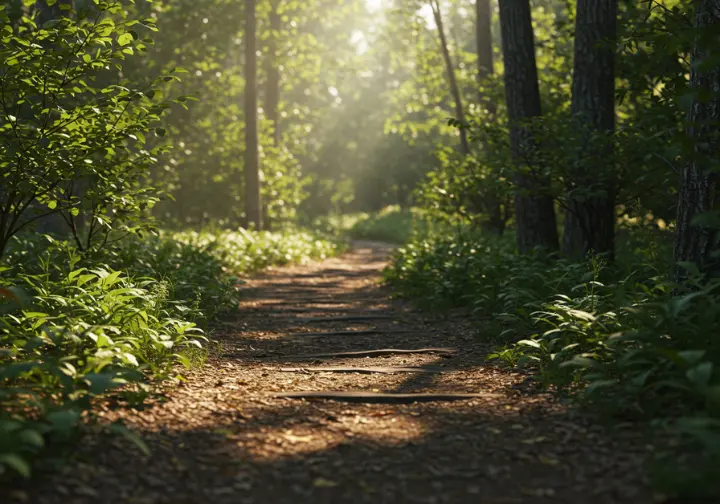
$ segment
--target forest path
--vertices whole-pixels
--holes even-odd
[[[269,271],[250,280],[240,310],[225,322],[217,335],[222,344],[202,369],[191,372],[186,384],[168,392],[166,398],[139,412],[108,408],[102,413],[108,421],[121,419],[139,433],[152,452],[147,457],[126,440],[99,434],[86,436],[75,460],[58,474],[42,479],[44,483],[15,494],[16,500],[34,503],[312,504],[319,503],[486,503],[648,503],[654,501],[642,478],[643,445],[633,432],[620,430],[609,435],[591,421],[571,412],[553,396],[524,388],[522,376],[484,363],[488,348],[467,319],[453,316],[443,320],[428,319],[405,303],[391,300],[390,291],[380,283],[380,272],[386,263],[388,248],[379,244],[358,243],[352,252],[331,260]],[[343,391],[397,394],[479,394],[469,398],[444,397],[439,401],[408,402],[408,395],[374,396],[371,404],[355,394],[341,402],[335,400],[279,398],[277,393]],[[412,353],[366,352],[387,349],[426,349],[435,347],[458,349]],[[321,367],[378,369],[321,371]],[[344,356],[306,356],[341,352]]]

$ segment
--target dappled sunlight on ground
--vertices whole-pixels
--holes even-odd
[[[146,458],[131,442],[97,433],[87,435],[76,461],[42,487],[23,490],[33,504],[110,502],[114,503],[339,503],[534,503],[538,502],[646,504],[653,501],[640,472],[646,449],[631,429],[608,435],[591,420],[571,411],[554,396],[528,387],[521,373],[508,372],[486,364],[487,347],[468,318],[429,319],[391,296],[376,280],[388,249],[365,246],[342,258],[271,271],[250,280],[240,310],[217,327],[218,344],[204,367],[190,372],[187,381],[139,413],[107,408],[103,412],[104,422],[121,420],[137,431],[152,453]],[[393,402],[376,404],[352,396],[348,402],[275,397],[278,393],[316,391],[403,394],[479,394],[456,401],[409,402],[397,395],[380,397]],[[353,356],[346,353],[380,349],[424,349],[453,347],[457,352]],[[315,357],[335,351],[344,355],[336,357]],[[378,319],[348,320],[354,314]],[[366,372],[346,372],[348,368],[373,369]],[[400,366],[404,372],[386,372]]]

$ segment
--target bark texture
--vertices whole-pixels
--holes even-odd
[[[278,66],[277,41],[277,36],[282,28],[281,19],[278,10],[280,4],[280,0],[272,0],[269,19],[271,33],[268,39],[266,66],[267,83],[266,84],[266,115],[272,126],[272,137],[275,146],[280,146],[281,132],[279,124],[280,79],[280,75]]]
[[[696,35],[692,57],[690,84],[694,97],[688,116],[687,134],[694,146],[693,156],[684,168],[678,204],[677,229],[674,253],[676,261],[694,263],[702,271],[713,277],[720,276],[720,260],[712,255],[718,251],[716,229],[692,223],[696,216],[718,209],[718,155],[720,148],[720,48],[720,0],[697,0],[696,5],[694,23]],[[683,281],[686,277],[685,269],[677,268],[677,279]]]
[[[577,4],[571,112],[585,139],[580,144],[589,145],[589,149],[578,147],[579,151],[575,167],[568,183],[567,205],[563,241],[563,253],[577,259],[585,257],[590,252],[612,256],[614,249],[615,217],[614,213],[616,185],[613,174],[613,167],[605,164],[612,154],[610,140],[615,124],[614,94],[615,90],[615,47],[617,23],[617,0],[578,0]]]
[[[478,83],[481,87],[494,72],[494,62],[492,42],[491,13],[490,4],[490,0],[476,0],[476,41],[477,63],[477,77]],[[482,92],[479,98],[483,100]]]
[[[437,27],[442,53],[446,68],[450,90],[454,100],[456,119],[464,124],[465,122],[465,116],[461,93],[457,81],[455,71],[449,49],[444,27],[443,19],[438,0],[431,0],[431,5],[434,18]],[[466,155],[470,153],[470,149],[466,129],[460,129],[460,136],[462,153]]]
[[[476,14],[475,26],[476,30],[475,36],[476,42],[478,97],[478,104],[486,109],[491,120],[496,114],[495,102],[483,94],[483,87],[494,73],[494,63],[490,0],[476,0],[475,4]],[[483,209],[487,216],[487,220],[483,223],[483,229],[487,232],[501,236],[504,232],[508,219],[507,202],[503,202],[497,194],[487,191],[485,195],[479,195],[482,199],[479,206]],[[486,139],[482,139],[483,149],[486,153],[489,149]]]
[[[244,168],[245,180],[245,207],[247,226],[253,226],[257,229],[261,229],[263,225],[259,173],[257,90],[257,57],[256,52],[257,48],[256,33],[256,0],[245,0],[245,88],[244,92],[246,125],[245,132],[245,164]]]
[[[558,250],[558,238],[555,212],[552,198],[548,193],[549,182],[532,166],[528,166],[527,161],[530,157],[535,146],[527,128],[523,126],[522,122],[541,115],[541,107],[535,56],[534,37],[529,0],[500,0],[500,17],[505,71],[504,75],[508,116],[511,124],[510,141],[517,166],[515,181],[517,192],[515,199],[516,232],[518,247],[521,253],[525,253],[537,246],[552,250]]]

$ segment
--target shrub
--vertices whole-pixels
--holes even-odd
[[[164,232],[155,237],[129,238],[99,251],[81,253],[72,244],[47,237],[11,241],[0,283],[0,396],[3,406],[0,416],[0,475],[7,470],[27,476],[35,459],[43,454],[46,445],[69,440],[80,422],[93,419],[94,399],[112,394],[134,405],[152,391],[152,385],[169,378],[179,378],[178,365],[189,367],[203,361],[207,328],[225,310],[238,304],[237,276],[270,266],[330,257],[342,250],[342,246],[307,232]]]
[[[141,385],[171,376],[174,364],[192,365],[185,350],[191,347],[199,348],[204,337],[192,321],[182,317],[189,308],[169,299],[167,284],[150,278],[133,279],[102,264],[96,264],[92,268],[76,267],[79,257],[73,254],[65,265],[49,260],[43,261],[43,270],[36,274],[20,273],[13,281],[3,280],[5,292],[27,291],[29,300],[18,306],[20,295],[11,296],[1,306],[5,314],[0,319],[0,376],[3,410],[0,414],[0,468],[9,467],[24,475],[29,475],[31,461],[48,441],[67,437],[81,418],[92,406],[92,398],[121,387],[132,393],[131,383]]]
[[[11,238],[25,228],[42,220],[56,231],[71,234],[79,250],[92,248],[107,241],[111,233],[124,235],[148,224],[148,210],[159,200],[160,188],[150,181],[150,170],[163,146],[149,140],[165,134],[158,121],[169,105],[162,97],[161,89],[166,81],[177,79],[177,71],[157,77],[147,88],[122,80],[122,63],[128,57],[146,51],[150,39],[141,39],[138,31],[154,30],[153,20],[128,19],[125,2],[96,1],[80,13],[65,12],[39,26],[40,17],[34,9],[13,21],[0,5],[0,75],[0,137],[4,145],[0,158],[0,223],[0,256]]]
[[[669,264],[665,236],[659,235],[644,248],[634,248],[638,231],[648,237],[642,229],[633,229],[620,245],[619,263],[608,265],[596,257],[578,264],[540,253],[519,256],[509,238],[500,239],[480,234],[418,240],[398,250],[385,276],[398,293],[431,308],[471,307],[483,324],[501,319],[505,330],[496,336],[502,345],[489,354],[489,359],[530,370],[541,384],[565,391],[583,405],[609,416],[649,421],[662,432],[686,442],[658,451],[658,460],[673,460],[678,473],[672,475],[656,460],[653,473],[670,489],[699,493],[716,491],[718,487],[705,469],[720,460],[720,375],[716,370],[720,363],[720,341],[716,335],[720,322],[720,282],[699,283],[678,293],[679,286],[668,280]]]

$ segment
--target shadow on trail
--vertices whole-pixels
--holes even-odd
[[[517,376],[485,364],[486,347],[470,329],[426,320],[402,302],[391,300],[389,290],[376,281],[388,249],[364,247],[342,260],[313,265],[310,272],[297,268],[261,274],[251,282],[253,298],[243,300],[240,309],[217,334],[223,348],[188,386],[172,393],[167,403],[128,418],[129,424],[152,450],[146,458],[131,443],[106,436],[89,436],[79,449],[77,461],[41,486],[25,488],[31,503],[235,504],[404,503],[453,504],[569,503],[576,504],[648,504],[653,502],[641,474],[643,450],[630,433],[607,435],[588,420],[574,416],[547,394],[522,394],[511,387],[519,381]],[[451,403],[373,404],[275,398],[272,392],[354,390],[381,392],[495,392],[495,396]],[[360,323],[344,321],[303,325],[289,317],[270,317],[292,305],[330,316],[342,313],[342,305],[314,306],[307,300],[325,287],[302,280],[332,278],[334,300],[356,310],[380,309],[394,318]],[[281,372],[281,367],[301,366],[394,366],[444,367],[449,373],[373,375]],[[424,355],[306,360],[304,354],[389,348],[440,347],[457,347],[455,356]],[[298,329],[308,332],[360,330],[381,329],[373,335],[303,336]]]
[[[431,503],[505,503],[564,502],[571,503],[650,502],[636,486],[637,458],[629,457],[620,462],[612,455],[620,447],[596,433],[584,434],[580,426],[568,426],[565,415],[549,416],[541,412],[490,411],[481,404],[457,408],[440,405],[384,407],[367,407],[349,411],[347,405],[320,402],[292,403],[285,401],[280,405],[243,411],[239,419],[221,420],[206,428],[141,434],[152,449],[151,457],[141,458],[133,447],[123,443],[92,457],[115,477],[98,488],[95,481],[87,481],[86,493],[104,496],[102,502],[212,503]],[[595,496],[573,485],[577,479],[593,478]],[[82,503],[101,502],[91,494],[72,501]],[[584,445],[592,441],[596,451],[588,453]],[[404,429],[393,429],[392,423],[402,422]],[[533,424],[539,424],[547,430],[541,434]]]

